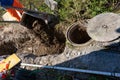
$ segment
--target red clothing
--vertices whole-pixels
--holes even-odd
[[[21,19],[18,13],[17,12],[17,11],[21,14],[24,12],[21,10],[16,10],[11,8],[8,8],[5,10],[11,14],[11,16],[15,17],[17,21],[20,21]],[[14,0],[13,5],[13,7],[17,7],[21,8],[25,7],[17,0]]]

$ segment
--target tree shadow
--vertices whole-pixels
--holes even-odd
[[[112,72],[117,71],[115,72],[120,72],[120,64],[118,64],[120,61],[120,42],[116,42],[116,43],[111,44],[107,46],[105,46],[105,49],[97,50],[99,51],[94,51],[82,56],[77,57],[68,61],[66,61],[62,63],[55,65],[58,66],[73,67],[73,68],[77,67],[75,68],[80,68],[93,70],[104,71]]]
[[[107,72],[111,72],[111,77],[107,77],[108,79],[109,80],[119,80],[119,78],[113,76],[112,73],[116,72],[119,73],[120,71],[120,63],[119,65],[120,59],[120,52],[111,51],[105,50],[101,50],[97,51],[94,51],[88,54],[81,56],[75,58],[61,63],[59,64],[53,65],[56,66],[62,67],[73,68],[88,70],[99,71]],[[68,71],[57,70],[51,69],[42,69],[40,70],[44,72],[45,73],[41,73],[48,77],[48,79],[45,78],[45,80],[56,80],[58,77],[59,74],[59,78],[61,76],[67,75],[66,74],[72,77],[82,80],[88,80],[88,79],[91,75],[89,74],[90,75],[83,73],[74,72]],[[102,78],[106,76],[99,75],[100,78],[102,77]],[[40,77],[40,76],[38,77],[40,78],[41,80],[43,76],[41,76],[41,78]],[[104,79],[96,79],[98,80],[102,80]],[[93,74],[92,74],[93,77],[95,75]]]
[[[120,53],[119,55],[120,52],[111,51],[105,50],[98,50],[100,51],[95,51],[90,53],[86,55],[80,56],[71,60],[64,62],[60,64],[55,65],[58,66],[70,67],[75,68],[81,68],[90,70],[105,71],[113,72],[117,69],[115,68],[119,68],[119,70],[116,71],[119,72],[120,72],[120,68],[120,64],[118,64],[120,61],[119,57],[120,59]]]
[[[107,72],[111,72],[111,77],[107,77],[108,79],[109,80],[119,80],[119,78],[115,77],[113,77],[112,73],[117,72],[115,73],[120,73],[120,63],[119,65],[120,59],[120,51],[113,50],[106,48],[107,49],[103,49],[96,51],[91,52],[85,55],[79,56],[77,57],[66,61],[55,65],[53,66],[65,67],[70,68],[74,68],[87,70],[100,71]],[[40,68],[40,72],[41,72],[39,75],[39,79],[43,79],[43,77],[44,75],[44,80],[57,80],[58,78],[58,77],[66,75],[66,74],[71,77],[77,78],[79,80],[79,79],[82,80],[88,80],[88,77],[91,77],[88,74],[75,72],[67,71],[58,70],[50,69],[46,69]],[[120,47],[119,43],[120,45],[119,41],[118,43],[115,43],[108,46],[114,47],[112,46],[116,47],[119,47],[120,49]],[[96,79],[99,80],[105,80],[105,78],[104,78],[105,76],[100,76],[99,74],[99,78],[101,79]],[[47,75],[47,78],[45,78],[46,77]],[[72,80],[74,79],[69,79]],[[42,73],[42,77],[41,75]],[[102,79],[100,78],[102,77]],[[61,78],[60,80],[62,80]],[[92,75],[93,77],[93,74]]]
[[[120,59],[120,51],[112,50],[113,48],[118,49],[116,48],[120,48],[120,42],[116,42],[116,43],[111,44],[104,49],[99,50],[88,53],[84,55],[80,56],[77,57],[63,62],[55,65],[53,66],[65,67],[70,68],[74,68],[88,70],[101,71],[114,73],[115,72],[120,73],[120,63],[119,65]],[[58,76],[59,77],[63,76],[67,74],[68,76],[77,78],[78,80],[82,78],[82,80],[87,80],[89,79],[85,79],[87,75],[84,73],[73,72],[67,71],[58,70],[50,69],[46,69],[40,68],[39,71],[39,75],[38,73],[37,77],[38,75],[37,80],[58,80]],[[114,78],[116,79],[111,78],[113,79],[107,79],[110,80],[119,80],[119,78]],[[105,80],[103,79],[96,79],[99,80]],[[60,80],[62,80],[61,78]],[[32,55],[31,56],[32,58]]]

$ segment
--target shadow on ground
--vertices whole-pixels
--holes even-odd
[[[79,56],[75,58],[69,60],[55,65],[54,66],[66,67],[71,68],[83,69],[87,70],[91,70],[102,71],[109,72],[113,73],[116,72],[120,73],[120,63],[119,65],[120,59],[120,53],[119,51],[111,50],[107,45],[107,48],[105,49],[91,52],[85,55]],[[37,68],[39,69],[34,68],[36,69],[32,72],[38,73],[34,76],[38,77],[34,80],[117,80],[118,80],[120,79],[112,76],[113,77],[107,77],[107,79],[106,78],[106,76],[90,75],[88,74],[75,72],[65,71],[51,69],[47,69],[39,68],[41,69]],[[39,57],[32,55],[34,54],[29,55],[25,54],[27,55],[23,57],[26,57],[27,61],[28,62],[24,61],[27,63],[31,63],[32,60],[34,65],[35,61],[34,60]],[[110,45],[109,46],[109,47],[113,46],[115,47],[119,47],[120,49],[120,45],[119,43],[115,43]],[[65,76],[68,79],[64,79]],[[96,77],[91,77],[91,76],[95,76]],[[41,58],[40,61],[38,58],[39,62],[40,62]],[[20,73],[18,76],[21,75]],[[20,80],[22,79],[17,79]],[[23,55],[22,53],[21,55]],[[21,78],[20,76],[19,78]],[[22,74],[23,76],[23,73]],[[72,79],[73,78],[75,79]],[[95,79],[96,78],[98,79]]]
[[[81,56],[75,58],[64,62],[56,65],[54,66],[60,66],[62,67],[75,68],[89,70],[101,71],[114,73],[115,72],[120,73],[120,63],[119,65],[120,59],[120,51],[112,50],[108,48],[105,49],[96,51],[94,51],[88,54]],[[78,79],[79,80],[95,80],[93,79],[89,79],[87,78],[91,76],[90,75],[83,73],[72,72],[64,71],[49,69],[50,70],[46,70],[46,71],[48,73],[44,73],[44,76],[46,76],[48,77],[43,80],[57,80],[57,79],[59,80],[58,77],[59,75],[59,77],[63,75],[67,75],[66,74]],[[119,80],[119,78],[116,78],[112,76],[113,77],[107,77],[107,80],[115,80]],[[119,47],[120,49],[120,43],[117,43],[109,45],[110,46]],[[103,75],[102,78],[100,75],[97,80],[101,80],[106,80],[105,78],[103,79]],[[45,70],[46,69],[42,69],[43,71],[44,72],[45,72]],[[38,76],[40,77],[43,77],[43,74],[42,76]],[[67,80],[71,80],[73,79],[69,79]],[[63,80],[61,78],[60,80]]]

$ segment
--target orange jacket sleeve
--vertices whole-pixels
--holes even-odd
[[[23,13],[23,11],[21,10],[17,10],[10,8],[9,8],[5,10],[11,14],[11,16],[15,17],[17,21],[20,21],[21,19],[20,15],[18,15]],[[11,6],[16,7],[23,8],[24,7],[18,0],[14,0],[13,5]],[[18,12],[19,12],[19,13],[18,14]]]

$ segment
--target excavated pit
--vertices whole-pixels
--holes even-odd
[[[58,54],[63,52],[65,47],[65,42],[66,40],[64,35],[61,30],[57,31],[55,28],[51,28],[44,26],[46,25],[42,26],[39,23],[39,21],[35,21],[34,25],[32,26],[34,27],[33,30],[27,29],[27,28],[22,26],[19,24],[11,24],[8,26],[4,26],[0,32],[1,36],[0,34],[0,41],[1,39],[0,46],[0,55],[9,54],[16,53],[14,52],[19,53],[31,53],[37,56],[45,55],[50,54]]]
[[[36,19],[33,23],[32,27],[34,28],[30,31],[36,38],[37,39],[33,39],[35,40],[32,42],[36,44],[32,46],[34,46],[33,49],[34,51],[35,49],[35,54],[38,53],[40,53],[44,55],[45,54],[52,54],[57,53],[55,54],[62,53],[64,50],[65,46],[65,42],[66,40],[64,34],[59,30],[58,32],[54,27],[50,27],[45,24],[42,24],[41,21],[37,20]]]

